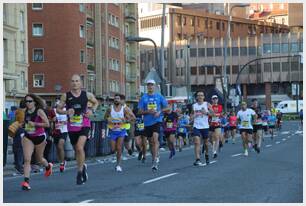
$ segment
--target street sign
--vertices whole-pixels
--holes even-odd
[[[299,95],[299,84],[295,83],[292,83],[292,95]]]

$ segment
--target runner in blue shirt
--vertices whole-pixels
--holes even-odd
[[[270,135],[271,133],[271,138],[273,141],[274,131],[275,127],[277,119],[276,120],[276,116],[269,111],[268,121],[269,131]]]
[[[184,143],[184,139],[188,138],[187,137],[187,128],[189,124],[189,119],[187,115],[182,113],[183,112],[179,109],[178,111],[179,117],[177,131],[177,136],[179,144],[179,152],[183,151],[182,150],[182,146]]]
[[[166,100],[161,94],[157,93],[155,93],[154,89],[155,85],[155,81],[153,80],[149,80],[145,83],[147,83],[147,87],[148,93],[145,93],[141,98],[138,105],[139,113],[143,115],[144,124],[145,130],[145,135],[148,139],[150,143],[153,163],[152,168],[152,170],[157,170],[158,168],[158,161],[157,157],[159,148],[159,145],[158,138],[163,117],[162,113],[164,108],[167,108],[168,105]]]

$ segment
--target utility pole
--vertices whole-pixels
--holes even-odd
[[[165,77],[164,60],[164,38],[165,22],[165,17],[166,5],[164,2],[163,5],[162,15],[161,26],[161,41],[160,58],[160,67],[162,83],[163,84],[162,87],[164,87],[166,82],[164,82]],[[165,90],[165,94],[163,95],[167,95]]]

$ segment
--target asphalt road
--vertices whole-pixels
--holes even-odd
[[[161,152],[160,168],[158,172],[151,172],[151,157],[147,157],[147,162],[143,164],[134,157],[124,161],[122,165],[123,173],[117,173],[114,169],[115,165],[111,162],[98,162],[88,165],[89,181],[85,184],[80,186],[75,184],[76,168],[68,168],[63,174],[56,171],[51,177],[46,178],[41,174],[34,174],[31,178],[32,191],[22,191],[20,185],[23,177],[8,177],[3,179],[3,203],[39,203],[43,202],[52,203],[74,203],[83,202],[106,203],[186,203],[283,203],[303,203],[303,134],[298,122],[285,122],[281,131],[277,133],[277,137],[272,141],[268,135],[263,143],[260,155],[250,149],[248,157],[244,157],[239,134],[236,144],[227,143],[216,159],[210,158],[211,164],[201,167],[193,166],[194,158],[193,147],[184,148],[183,152],[177,152],[175,158],[168,160],[169,151]]]

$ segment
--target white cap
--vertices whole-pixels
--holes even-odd
[[[146,81],[146,84],[154,84],[155,86],[156,82],[152,79],[150,79]]]
[[[212,99],[217,98],[219,97],[217,95],[213,95],[212,98]]]

